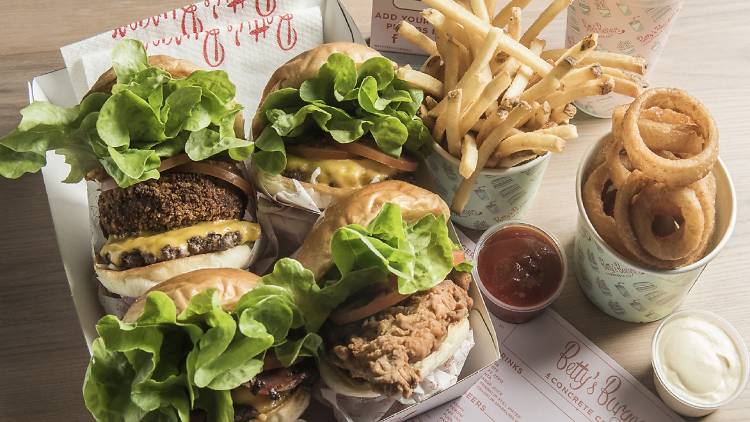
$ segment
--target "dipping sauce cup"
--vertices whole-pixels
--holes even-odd
[[[545,310],[561,294],[566,276],[567,264],[563,249],[555,237],[542,229],[533,225],[519,221],[507,221],[493,226],[483,233],[477,244],[475,255],[476,261],[473,271],[473,276],[485,298],[487,307],[498,318],[511,323],[522,323],[530,320]]]
[[[734,400],[744,391],[750,377],[750,359],[747,348],[741,336],[729,322],[714,313],[700,310],[684,310],[671,315],[662,322],[655,332],[652,343],[651,358],[654,374],[654,381],[658,394],[666,404],[676,412],[686,416],[697,417],[707,415]]]

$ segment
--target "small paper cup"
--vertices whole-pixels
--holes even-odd
[[[709,311],[697,310],[685,310],[673,314],[662,322],[654,333],[651,350],[651,359],[653,371],[653,377],[657,392],[664,402],[677,413],[690,417],[702,417],[715,411],[736,399],[746,388],[750,375],[750,358],[747,347],[739,332],[725,319]],[[659,359],[657,347],[659,338],[663,328],[668,322],[679,317],[694,315],[713,323],[722,328],[732,340],[739,353],[742,366],[742,377],[736,391],[724,400],[709,405],[694,403],[679,395],[671,389],[662,370],[662,366]]]
[[[606,244],[596,231],[588,218],[582,202],[582,185],[593,161],[607,136],[595,144],[580,163],[576,179],[576,196],[579,216],[575,238],[574,268],[579,284],[588,298],[604,312],[618,319],[631,322],[649,322],[661,319],[673,312],[685,298],[705,268],[719,253],[733,233],[736,219],[736,197],[733,184],[726,168],[720,158],[713,170],[717,185],[716,208],[716,224],[713,243],[706,255],[695,263],[673,270],[654,270],[628,260]]]
[[[540,186],[551,156],[549,152],[527,163],[507,169],[486,169],[482,170],[472,191],[465,209],[460,215],[452,212],[452,220],[457,224],[471,229],[484,230],[497,223],[521,217],[530,205]],[[450,204],[457,189],[463,178],[459,173],[459,160],[451,155],[436,143],[431,154],[424,160],[437,192]]]
[[[567,16],[566,46],[570,47],[587,35],[594,32],[599,34],[597,49],[629,55],[643,57],[647,64],[647,71],[652,70],[666,45],[671,29],[682,6],[683,0],[576,0],[568,7]],[[633,101],[630,97],[613,93],[602,96],[585,97],[575,102],[576,107],[593,117],[609,118],[615,106]]]
[[[485,304],[490,312],[504,321],[517,324],[530,321],[547,309],[561,294],[566,283],[568,263],[564,249],[556,237],[549,232],[535,225],[518,220],[512,220],[496,224],[485,231],[477,242],[474,254],[476,261],[472,271],[472,275],[485,299]],[[479,273],[479,255],[486,242],[497,232],[507,227],[522,226],[535,230],[548,239],[555,247],[560,257],[562,267],[560,284],[551,296],[537,305],[526,307],[521,307],[508,304],[493,296],[485,285]]]

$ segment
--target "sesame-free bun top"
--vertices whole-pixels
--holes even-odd
[[[233,268],[220,268],[218,269],[204,269],[188,272],[172,278],[153,287],[135,301],[128,310],[123,318],[123,322],[133,322],[142,314],[146,295],[151,292],[158,291],[165,293],[175,303],[177,314],[181,313],[187,306],[192,297],[208,289],[216,289],[219,295],[219,299],[224,309],[231,310],[243,295],[256,287],[260,277],[250,272]]]
[[[318,72],[321,66],[328,60],[329,56],[335,53],[343,53],[350,57],[354,62],[358,66],[370,58],[382,56],[379,52],[365,45],[347,42],[334,42],[320,45],[302,53],[282,65],[274,72],[264,88],[259,105],[261,105],[269,94],[283,88],[299,88],[303,82],[314,77]],[[253,120],[253,136],[257,137],[263,129],[262,123],[257,115]]]
[[[448,219],[450,215],[449,207],[440,196],[417,186],[401,181],[394,180],[370,184],[333,202],[326,210],[305,239],[296,258],[304,267],[312,271],[317,281],[333,266],[330,244],[333,234],[338,228],[351,224],[366,226],[377,216],[385,203],[392,203],[400,206],[403,219],[407,222],[413,222],[428,214],[443,215]]]

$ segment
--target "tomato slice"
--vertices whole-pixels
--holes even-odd
[[[353,142],[346,144],[340,144],[339,148],[345,151],[362,157],[367,158],[398,170],[406,172],[413,172],[417,170],[418,166],[418,162],[403,158],[395,158],[384,153],[376,149],[360,143]]]
[[[462,263],[466,260],[464,251],[461,249],[457,250],[453,250],[453,264],[454,266],[458,265]]]
[[[393,276],[388,280],[386,285],[377,286],[378,290],[374,291],[372,299],[362,306],[354,307],[348,307],[345,305],[332,313],[330,317],[331,321],[339,326],[363,319],[395,305],[408,298],[409,295],[399,294],[396,280]]]
[[[286,148],[289,153],[310,160],[324,160],[328,159],[335,160],[351,159],[356,157],[351,154],[343,150],[336,148],[319,148],[301,145],[288,145]]]

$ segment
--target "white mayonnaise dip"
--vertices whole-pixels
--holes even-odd
[[[676,396],[688,402],[700,405],[710,405],[719,403],[728,398],[736,391],[741,381],[744,370],[740,354],[735,343],[727,332],[719,325],[695,315],[686,315],[666,322],[661,329],[656,342],[657,359],[655,361],[664,377],[663,381]]]

